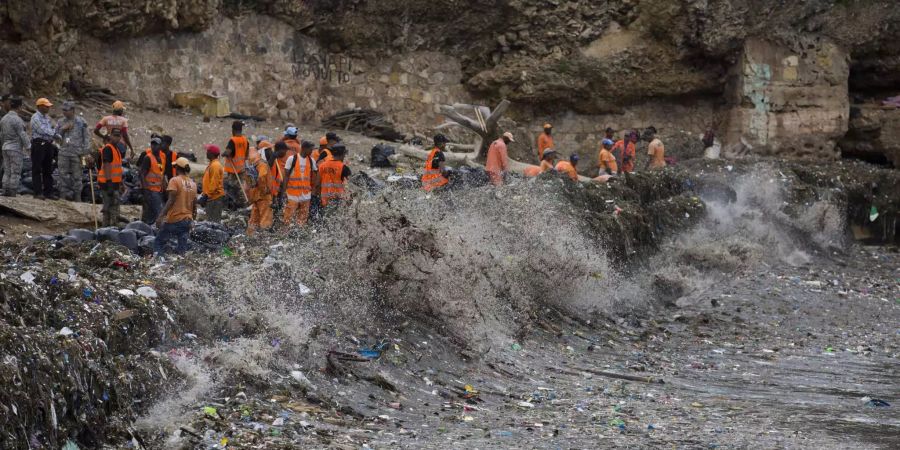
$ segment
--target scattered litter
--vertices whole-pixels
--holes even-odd
[[[58,335],[65,337],[69,336],[75,333],[74,332],[74,331],[68,327],[63,327],[58,333]]]
[[[32,271],[26,271],[20,275],[20,279],[26,283],[30,284],[34,285],[35,275]]]
[[[146,286],[140,286],[136,291],[137,294],[147,298],[157,298],[157,292],[152,287]]]

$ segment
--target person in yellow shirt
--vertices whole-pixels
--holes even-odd
[[[219,147],[214,144],[205,145],[206,153],[209,164],[204,174],[202,182],[202,202],[206,202],[204,206],[207,220],[216,223],[220,222],[225,203],[224,176],[224,169],[219,159],[221,151]]]
[[[618,169],[618,165],[615,158],[611,153],[611,149],[614,143],[611,139],[604,139],[602,142],[598,158],[599,176],[606,175],[613,175],[617,173]]]
[[[545,150],[549,149],[554,148],[554,144],[552,136],[552,125],[549,123],[545,123],[543,126],[543,133],[540,134],[537,140],[538,156],[538,161],[543,161],[543,154]]]
[[[667,164],[665,160],[665,148],[661,140],[656,137],[657,130],[652,126],[647,129],[647,137],[650,141],[648,148],[648,154],[650,157],[645,165],[645,171],[648,167],[651,170],[658,170],[664,168]]]

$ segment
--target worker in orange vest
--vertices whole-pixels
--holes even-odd
[[[345,182],[351,176],[352,172],[343,162],[347,151],[343,144],[337,143],[331,149],[332,155],[332,159],[323,161],[319,166],[319,176],[320,178],[319,189],[321,200],[321,205],[323,209],[332,209],[340,205],[346,198]]]
[[[614,144],[611,139],[603,139],[598,156],[598,165],[599,171],[598,176],[609,175],[615,175],[618,171],[618,165],[616,159],[611,152],[611,149]]]
[[[284,196],[280,194],[280,190],[281,184],[285,177],[285,165],[290,151],[290,147],[287,142],[283,141],[276,143],[273,149],[270,150],[270,159],[263,159],[269,164],[270,170],[270,188],[273,198],[273,217],[278,215],[283,209],[285,201]]]
[[[226,173],[226,178],[224,182],[226,193],[231,203],[238,208],[245,206],[245,199],[241,191],[241,181],[238,177],[244,173],[250,148],[250,144],[247,138],[243,134],[244,123],[240,121],[234,121],[232,124],[232,136],[226,144],[225,157],[223,166]]]
[[[219,147],[215,145],[210,144],[205,146],[207,159],[209,163],[204,173],[202,181],[202,193],[203,204],[206,214],[206,220],[216,223],[221,222],[222,212],[224,207],[225,195],[224,187],[223,183],[225,174],[223,166],[219,160],[219,156],[221,152]]]
[[[284,133],[284,137],[283,141],[288,147],[287,153],[287,157],[290,157],[300,153],[301,149],[301,144],[298,138],[298,128],[291,126],[286,129]]]
[[[313,150],[311,156],[313,160],[318,161],[320,156],[322,152],[328,151],[328,141],[326,137],[322,136],[319,141],[319,147]]]
[[[555,170],[555,163],[557,159],[557,152],[552,148],[548,148],[544,150],[540,166],[528,166],[523,172],[524,177],[536,177],[545,172]]]
[[[572,181],[578,181],[578,174],[576,168],[580,157],[576,154],[572,154],[567,162],[564,160],[557,163],[556,168],[557,172],[564,175],[568,176]]]
[[[280,186],[280,192],[286,196],[286,204],[283,217],[283,222],[286,226],[306,224],[308,221],[313,190],[319,185],[317,163],[311,156],[314,146],[313,142],[303,141],[301,145],[301,150],[298,155],[287,159],[285,169],[285,177]]]
[[[487,154],[487,158],[485,168],[492,184],[498,186],[503,184],[503,180],[509,168],[508,152],[507,147],[509,143],[515,142],[512,133],[506,132],[498,139],[491,143]]]
[[[543,133],[540,134],[537,140],[538,158],[539,161],[543,161],[543,154],[546,149],[554,148],[554,144],[552,136],[552,125],[549,123],[545,123],[543,126]]]
[[[115,226],[118,222],[120,202],[120,191],[123,179],[122,155],[128,150],[122,142],[122,131],[116,127],[110,131],[106,144],[100,150],[97,161],[98,172],[97,179],[100,188],[103,205],[102,211],[102,226]]]
[[[142,190],[142,221],[149,225],[155,222],[163,206],[163,192],[165,185],[165,175],[166,157],[162,150],[162,138],[155,135],[151,137],[150,145],[139,159],[139,171]]]
[[[320,138],[320,150],[318,153],[317,157],[313,158],[319,163],[332,158],[332,150],[334,146],[341,142],[341,139],[333,132],[328,132],[323,138],[325,142],[325,147],[322,147],[322,141]]]
[[[443,134],[438,134],[433,137],[434,147],[429,153],[426,159],[424,169],[424,173],[421,179],[423,189],[427,192],[446,186],[449,182],[445,172],[445,163],[446,159],[444,152],[449,141]]]
[[[656,128],[652,126],[649,126],[645,138],[650,140],[648,147],[648,154],[649,158],[645,164],[644,169],[657,170],[665,168],[667,164],[665,158],[665,148],[663,142],[656,136],[657,132]]]
[[[619,162],[619,173],[630,173],[634,171],[636,160],[636,145],[638,138],[638,133],[635,131],[631,131],[628,136],[617,142],[616,142],[612,148],[612,152]]]
[[[251,207],[251,212],[246,233],[249,236],[253,235],[257,230],[269,230],[272,226],[274,221],[274,217],[272,209],[271,175],[269,163],[260,157],[260,153],[254,150],[249,156],[248,161],[256,170],[256,178],[254,179],[247,177],[246,194]]]

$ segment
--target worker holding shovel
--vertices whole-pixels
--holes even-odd
[[[242,208],[249,203],[242,181],[240,177],[244,172],[250,148],[249,141],[243,134],[244,122],[235,120],[232,124],[232,135],[227,144],[224,154],[224,168],[226,175],[224,182],[224,186],[226,194],[236,209]]]

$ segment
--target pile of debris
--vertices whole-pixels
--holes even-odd
[[[99,448],[102,443],[137,444],[140,438],[128,426],[162,390],[174,385],[181,377],[165,355],[154,350],[181,334],[170,310],[171,304],[160,292],[138,257],[113,245],[88,243],[59,247],[43,242],[34,242],[23,249],[7,243],[0,248],[4,262],[0,269],[0,382],[4,387],[0,397],[0,448]]]
[[[373,110],[356,108],[358,109],[347,110],[339,112],[322,120],[322,127],[329,129],[340,129],[357,132],[370,137],[396,142],[401,142],[405,139],[405,135],[396,131],[394,124],[389,121],[382,112]]]
[[[132,252],[139,255],[148,255],[153,253],[153,249],[155,237],[159,230],[155,227],[140,221],[134,221],[122,228],[116,227],[108,227],[100,228],[95,231],[82,228],[71,229],[66,235],[43,235],[34,239],[49,242],[59,246],[84,243],[89,241],[108,242],[123,246]],[[228,242],[235,232],[223,225],[211,222],[196,222],[190,234],[191,248],[196,251],[220,251]],[[175,241],[170,241],[169,246],[174,250]]]

